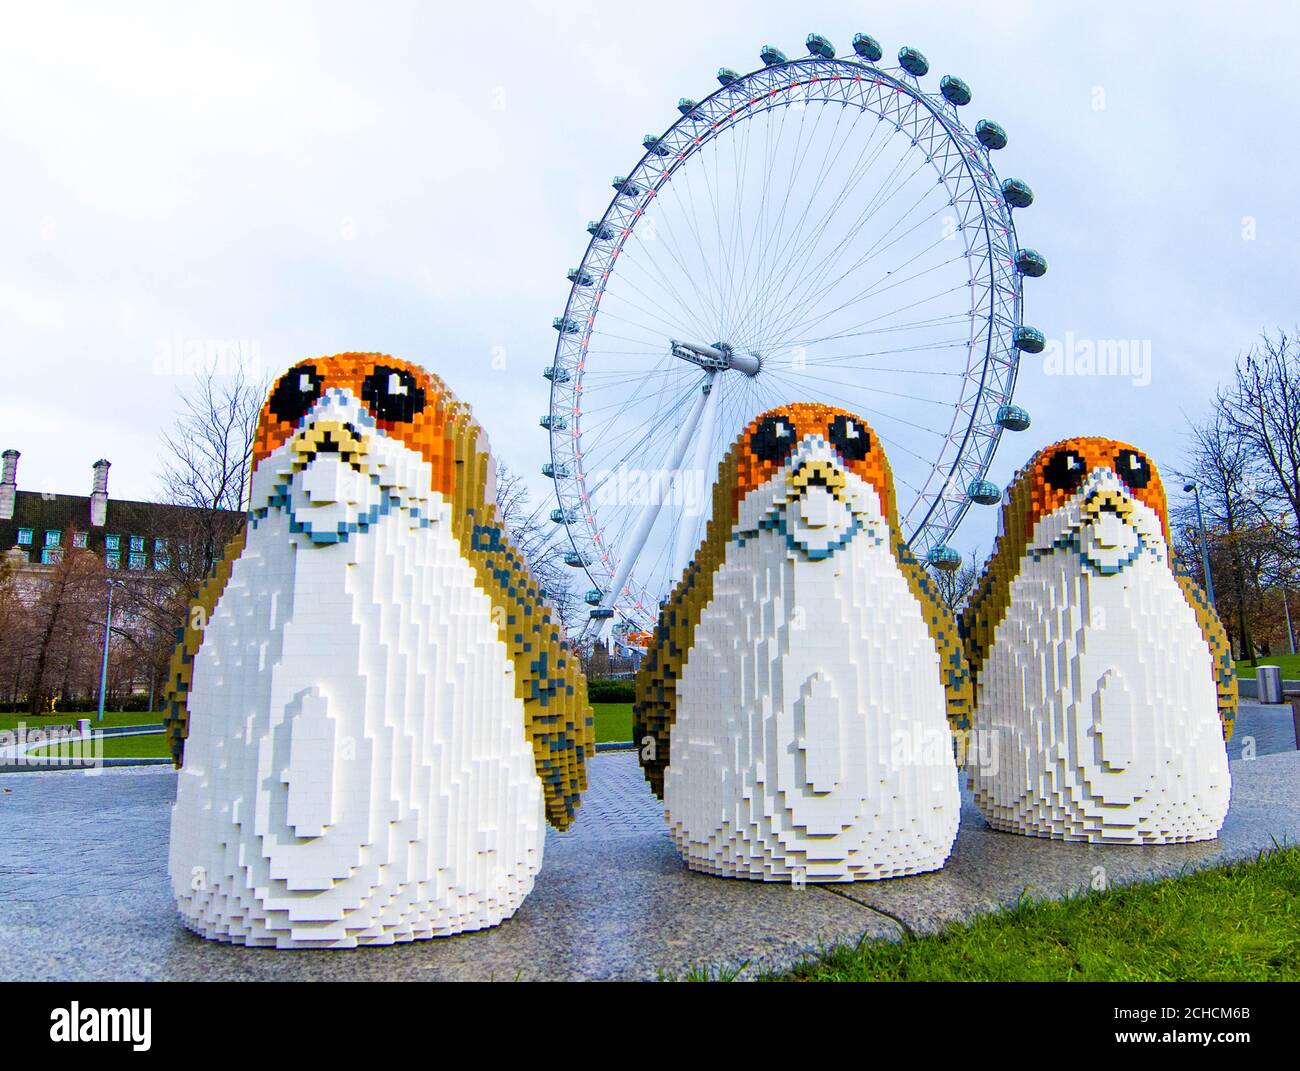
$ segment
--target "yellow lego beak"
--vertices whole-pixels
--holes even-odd
[[[1121,491],[1108,489],[1089,494],[1085,500],[1082,509],[1084,520],[1090,522],[1100,519],[1103,514],[1108,512],[1117,515],[1120,520],[1127,523],[1131,521],[1134,509],[1133,500]]]
[[[791,500],[800,498],[810,486],[824,486],[838,501],[843,501],[843,492],[846,485],[846,476],[842,468],[828,460],[820,459],[800,463],[787,478],[787,486]]]
[[[294,470],[302,470],[321,454],[336,453],[343,462],[357,469],[366,455],[369,441],[349,423],[334,421],[319,421],[300,431],[291,442]]]

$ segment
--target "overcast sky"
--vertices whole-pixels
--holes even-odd
[[[1262,329],[1300,322],[1298,271],[1300,141],[1294,126],[1300,20],[1292,3],[958,2],[886,5],[810,2],[569,3],[204,5],[7,5],[0,45],[0,354],[0,446],[21,449],[20,487],[87,494],[94,459],[108,457],[114,497],[148,498],[157,492],[158,448],[182,382],[164,369],[178,342],[239,341],[273,373],[306,356],[352,349],[383,350],[427,364],[476,409],[501,460],[531,477],[541,494],[548,365],[572,267],[610,196],[609,178],[634,166],[642,134],[669,126],[679,96],[706,96],[720,64],[749,71],[766,41],[799,56],[810,29],[847,51],[854,31],[871,32],[890,54],[910,43],[930,57],[932,82],[950,71],[973,86],[976,111],[999,121],[1011,135],[996,167],[1031,183],[1037,203],[1016,216],[1021,241],[1048,256],[1049,275],[1028,282],[1026,319],[1052,338],[1148,340],[1150,379],[1045,375],[1041,358],[1024,360],[1016,400],[1035,416],[1030,432],[1005,437],[991,476],[1001,483],[1042,444],[1077,433],[1133,440],[1168,470],[1180,461],[1184,426]],[[959,543],[989,548],[995,511],[971,513]]]

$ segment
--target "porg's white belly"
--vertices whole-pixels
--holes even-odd
[[[445,504],[442,516],[421,532],[393,515],[343,544],[293,550],[284,517],[274,513],[252,531],[207,629],[195,662],[189,703],[190,725],[172,825],[169,871],[185,923],[204,936],[252,945],[347,947],[431,937],[494,925],[513,913],[531,889],[544,851],[543,799],[508,652],[497,634],[489,598],[477,585],[451,534]]]
[[[1075,554],[1058,553],[1037,563],[1026,563],[1012,583],[1008,613],[997,628],[979,682],[973,726],[977,733],[969,773],[976,800],[993,828],[1061,839],[1105,842],[1156,843],[1214,838],[1222,824],[1229,804],[1230,782],[1210,652],[1194,614],[1167,565],[1145,554],[1122,572],[1105,578],[1085,571]]]
[[[938,655],[917,602],[887,547],[864,532],[829,559],[791,561],[782,536],[766,530],[756,538],[730,543],[677,688],[677,709],[663,791],[671,834],[690,867],[715,874],[765,880],[847,881],[876,879],[938,869],[950,853],[959,822],[959,794]]]

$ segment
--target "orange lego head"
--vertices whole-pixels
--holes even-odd
[[[1144,553],[1168,561],[1170,541],[1165,493],[1154,464],[1143,452],[1128,444],[1101,437],[1077,437],[1061,441],[1038,452],[1018,474],[1008,490],[999,543],[1005,542],[1016,560],[1026,551],[1036,557],[1069,550],[1079,555],[1088,570],[1101,575],[1117,575]]]
[[[842,409],[815,403],[792,403],[760,413],[746,428],[734,446],[737,468],[735,499],[737,505],[751,491],[769,480],[784,467],[804,442],[821,440],[845,470],[852,472],[876,489],[885,517],[892,517],[895,504],[892,477],[880,443],[871,428],[859,417]]]
[[[278,379],[262,408],[252,458],[252,491],[250,507],[254,525],[275,511],[288,514],[293,537],[307,536],[312,544],[341,543],[382,516],[398,511],[427,526],[436,510],[433,495],[449,502],[456,490],[456,435],[469,414],[437,378],[410,362],[376,353],[345,353],[300,361]]]
[[[1026,536],[1031,533],[1041,517],[1058,510],[1077,495],[1089,481],[1096,482],[1099,473],[1108,472],[1119,481],[1122,497],[1145,504],[1158,520],[1167,543],[1169,538],[1166,498],[1161,480],[1154,464],[1144,453],[1129,444],[1101,437],[1077,437],[1064,440],[1041,450],[1031,461],[1021,478],[1029,481],[1029,507],[1025,514]]]
[[[729,510],[727,529],[743,533],[771,529],[783,531],[791,549],[815,560],[829,557],[865,527],[879,528],[878,521],[897,529],[892,476],[876,435],[863,419],[841,409],[814,403],[793,403],[761,413],[745,428],[725,459],[719,489],[727,488],[727,498],[715,500],[715,523],[723,509]],[[727,478],[727,466],[734,466],[734,479]]]

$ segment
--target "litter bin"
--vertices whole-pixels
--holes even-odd
[[[1283,700],[1283,691],[1281,671],[1280,667],[1274,666],[1258,666],[1257,671],[1258,702],[1269,704],[1280,704]]]

